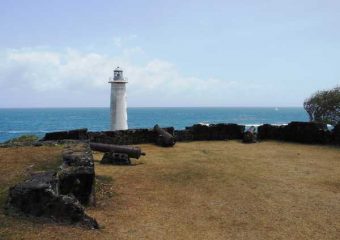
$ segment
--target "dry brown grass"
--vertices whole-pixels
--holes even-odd
[[[97,207],[87,209],[88,213],[96,218],[103,227],[100,231],[83,230],[79,228],[48,223],[33,222],[23,219],[15,219],[1,215],[0,238],[5,235],[7,239],[178,239],[340,239],[340,149],[334,147],[318,146],[273,142],[266,142],[255,144],[243,144],[236,141],[221,142],[210,142],[179,143],[173,148],[161,148],[151,145],[140,145],[147,154],[133,166],[111,166],[98,164],[101,154],[95,154],[97,181]],[[9,166],[0,170],[2,175],[25,167],[38,159],[32,155],[30,160],[14,166],[0,148],[0,164]],[[1,186],[9,183],[5,176],[0,181]]]
[[[4,148],[0,148],[0,206],[4,202],[7,192],[8,187],[23,179],[28,176],[33,172],[57,168],[60,164],[62,160],[61,157],[61,152],[62,148],[60,147],[22,147]]]

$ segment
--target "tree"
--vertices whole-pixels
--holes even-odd
[[[324,123],[327,124],[335,125],[340,122],[340,85],[330,90],[319,91],[315,93],[304,101],[304,108],[307,112],[311,121]]]

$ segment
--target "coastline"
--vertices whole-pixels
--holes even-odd
[[[128,110],[128,121],[129,129],[142,128],[151,128],[156,124],[163,126],[172,126],[176,129],[180,130],[197,123],[234,123],[249,126],[257,126],[265,123],[282,125],[294,121],[308,121],[307,115],[302,107],[286,107],[282,108],[268,107],[164,107],[130,107]],[[99,107],[91,107],[87,108],[16,108],[0,109],[0,142],[25,134],[32,134],[41,137],[48,132],[76,129],[79,128],[87,128],[91,131],[104,131],[109,129],[109,108]]]

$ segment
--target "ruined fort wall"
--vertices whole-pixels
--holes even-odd
[[[257,128],[257,132],[258,140],[274,140],[312,144],[340,144],[340,124],[336,125],[332,131],[328,130],[327,126],[323,124],[310,122],[292,122],[287,125],[277,126],[276,125],[264,124]],[[47,133],[45,137],[41,140],[63,140],[61,139],[89,140],[92,142],[125,145],[151,143],[155,143],[157,135],[153,129],[134,129],[115,131],[100,131],[92,132],[85,129],[67,131]],[[196,124],[181,130],[176,130],[172,127],[163,128],[175,137],[177,142],[188,141],[198,141],[242,139],[245,129],[245,125],[231,124],[216,124],[204,125]]]

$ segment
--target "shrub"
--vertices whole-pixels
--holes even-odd
[[[340,122],[340,87],[338,86],[330,90],[319,91],[315,93],[310,97],[304,101],[304,107],[308,114],[310,119],[310,121],[319,122],[327,124],[335,125]]]

